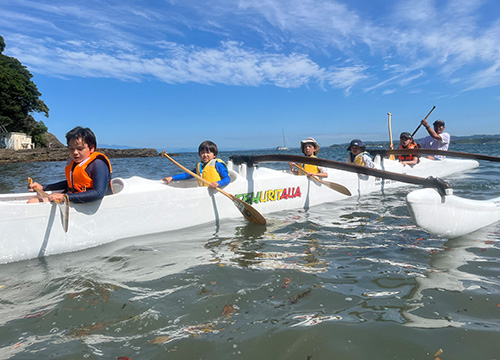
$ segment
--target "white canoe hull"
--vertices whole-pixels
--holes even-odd
[[[242,218],[241,214],[231,201],[222,194],[206,187],[197,187],[195,182],[189,180],[167,185],[160,182],[137,177],[126,179],[113,179],[115,194],[107,196],[101,201],[84,204],[70,204],[68,232],[64,232],[61,223],[61,215],[56,204],[48,203],[25,204],[34,193],[0,195],[0,228],[2,232],[0,239],[0,264],[27,259],[80,250],[126,238],[175,230],[229,218]],[[345,199],[346,196],[305,177],[263,167],[248,167],[244,164],[237,166],[229,162],[228,166],[232,180],[224,190],[245,200],[263,214],[290,209],[301,209],[320,204]],[[479,166],[474,160],[424,161],[413,168],[407,167],[403,168],[399,162],[384,160],[382,164],[378,161],[379,168],[390,171],[424,177],[431,176],[444,176],[469,170]],[[404,185],[404,183],[338,170],[330,170],[328,179],[346,186],[354,196]]]
[[[407,204],[412,218],[416,225],[428,232],[439,237],[454,238],[470,233],[499,221],[500,221],[500,197],[488,200],[475,200],[463,198],[451,194],[442,196],[434,189],[427,188],[411,192],[407,196]]]

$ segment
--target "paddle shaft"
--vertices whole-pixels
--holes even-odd
[[[349,189],[348,189],[344,186],[340,184],[335,183],[323,180],[313,175],[310,175],[311,178],[320,183],[347,196],[351,196],[352,194]],[[308,174],[306,170],[298,164],[293,163],[291,164],[295,167],[301,172],[307,175]]]
[[[42,190],[40,189],[34,188],[33,190],[39,194],[40,195],[48,199],[50,195]],[[28,180],[28,185],[31,185],[32,181],[33,182],[32,178],[29,177]],[[56,200],[53,202],[60,203],[60,201],[56,201]]]
[[[233,202],[238,209],[246,219],[255,223],[262,225],[266,225],[266,221],[264,217],[254,208],[249,204],[245,202],[233,195],[217,187],[215,189],[233,201]],[[203,178],[177,162],[173,159],[163,150],[162,155],[166,158],[192,176],[206,184],[207,186],[211,184],[209,181]]]
[[[388,122],[389,134],[391,149],[393,146],[393,141],[392,132],[391,119],[392,115],[391,113],[387,113],[388,117]],[[393,160],[395,160],[395,158],[396,157],[392,156],[388,159]]]
[[[416,129],[412,134],[412,137],[417,133],[419,129],[422,125],[422,123],[420,123]],[[427,119],[433,111],[435,108],[435,106],[432,107],[434,108],[432,108],[424,119],[424,120],[428,120]]]
[[[64,194],[64,199],[63,201],[55,200],[54,201],[58,205],[61,215],[61,219],[64,232],[67,232],[69,227],[69,198],[67,194]],[[34,188],[36,189],[32,189],[40,195],[49,199],[49,194],[40,189]],[[31,177],[28,177],[28,186],[32,184],[33,181]],[[65,209],[62,205],[66,205]]]

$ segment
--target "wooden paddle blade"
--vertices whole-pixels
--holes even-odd
[[[328,187],[341,193],[347,196],[351,196],[352,194],[348,188],[338,183],[329,182],[329,181],[322,180],[321,183]]]
[[[245,202],[233,195],[217,187],[216,190],[231,199],[237,208],[247,220],[261,225],[265,225],[266,221],[264,217],[254,208],[249,204]],[[162,152],[162,156],[167,158],[173,163],[197,179],[207,184],[207,186],[210,185],[210,182],[180,164],[173,159],[163,150]]]
[[[231,195],[233,202],[237,208],[248,221],[255,223],[259,225],[266,225],[267,222],[263,215],[259,212],[253,207],[249,204],[240,199],[233,195]]]
[[[326,181],[314,176],[311,176],[313,179],[322,184],[345,195],[350,196],[352,195],[348,188],[340,184],[328,181]],[[292,165],[304,174],[307,174],[306,170],[299,165],[298,164],[292,163]]]
[[[69,198],[67,194],[64,195],[64,200],[61,202],[57,203],[60,211],[61,219],[62,224],[64,232],[67,232],[69,227]]]

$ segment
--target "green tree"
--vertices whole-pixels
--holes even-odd
[[[46,105],[40,98],[41,94],[32,80],[33,75],[15,58],[4,55],[5,43],[3,38],[0,34],[0,125],[4,125],[9,131],[22,132],[30,135],[33,133],[36,138],[34,141],[38,146],[42,145],[45,133],[48,131],[42,121],[38,122],[32,117],[31,113],[35,112],[44,113],[47,118],[49,115],[49,109]]]

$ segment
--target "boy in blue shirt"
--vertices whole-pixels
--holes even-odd
[[[198,152],[200,157],[200,161],[196,166],[196,168],[192,171],[210,182],[209,187],[214,189],[218,187],[222,187],[230,183],[231,180],[229,176],[227,166],[221,159],[217,159],[218,151],[217,145],[211,141],[206,140],[199,145]],[[167,177],[163,179],[167,184],[173,181],[185,180],[193,178],[189,173],[183,173]],[[205,185],[200,181],[198,181],[199,186]]]

